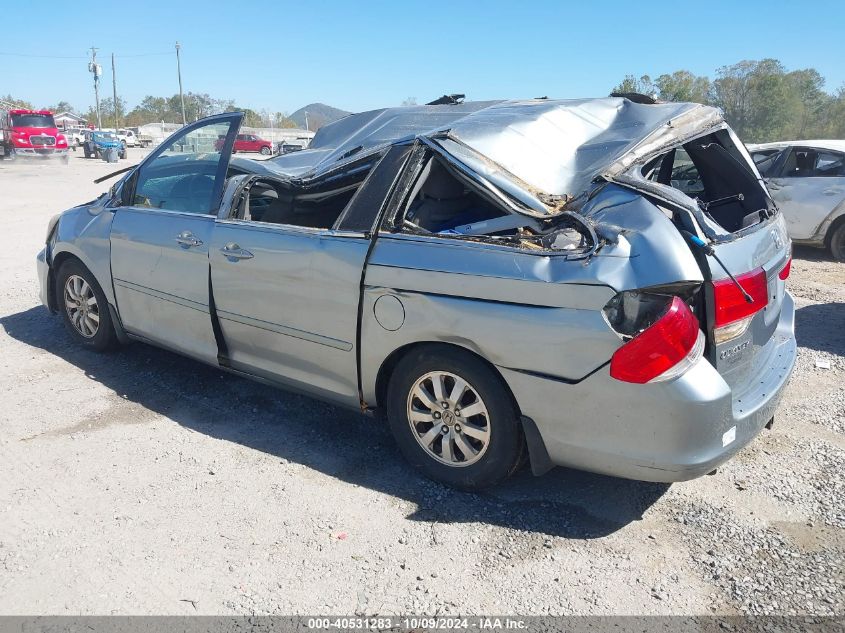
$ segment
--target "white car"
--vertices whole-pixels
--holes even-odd
[[[132,130],[126,129],[120,129],[117,133],[118,138],[122,141],[129,147],[136,147],[140,145],[139,141],[136,134]]]
[[[62,131],[67,140],[69,147],[75,150],[76,147],[80,147],[84,141],[84,129],[80,128],[68,128]]]
[[[845,140],[806,140],[749,145],[748,149],[761,175],[765,178],[772,197],[782,211],[790,238],[795,242],[820,247],[829,248],[834,258],[845,262]]]

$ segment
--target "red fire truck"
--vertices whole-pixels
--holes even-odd
[[[0,111],[0,130],[2,134],[0,141],[0,158],[13,158],[19,156],[56,156],[68,161],[68,144],[64,135],[57,129],[52,112],[45,110],[9,109]]]

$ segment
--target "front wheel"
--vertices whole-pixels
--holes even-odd
[[[517,412],[501,379],[482,361],[470,353],[444,346],[429,346],[407,355],[396,366],[388,386],[387,413],[393,434],[404,456],[425,475],[432,479],[463,490],[479,490],[495,484],[511,475],[519,465],[524,443]]]
[[[270,148],[266,146],[262,146],[260,149],[260,154],[265,156],[270,155],[271,152]]]
[[[841,223],[833,232],[831,235],[829,244],[831,253],[836,260],[845,262],[845,223]]]
[[[66,327],[74,339],[84,346],[97,351],[105,351],[113,347],[117,340],[105,295],[93,275],[79,261],[71,259],[62,264],[56,277],[56,304],[60,310]]]

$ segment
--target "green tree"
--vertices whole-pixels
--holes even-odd
[[[672,73],[660,75],[654,82],[660,100],[666,101],[708,103],[710,88],[710,79],[705,76],[697,76],[686,70],[680,70]]]
[[[785,76],[797,101],[798,117],[793,123],[792,138],[803,138],[823,136],[826,125],[825,117],[826,111],[834,105],[835,98],[824,91],[825,79],[814,69],[804,69],[790,72]]]
[[[651,95],[657,92],[656,88],[649,75],[642,75],[639,79],[632,75],[626,75],[620,84],[614,87],[611,93],[638,93],[647,95]]]
[[[115,111],[113,98],[110,97],[100,100],[100,113],[102,126],[116,128],[126,126],[127,122],[123,120],[122,114],[126,112],[127,109],[125,100],[118,96],[118,104],[117,113]],[[91,107],[87,113],[83,116],[90,122],[96,124],[97,119],[95,107]]]
[[[0,96],[0,102],[7,104],[13,107],[25,109],[33,109],[33,105],[29,102],[24,100],[13,97],[10,93],[4,96]]]
[[[69,112],[76,113],[75,109],[69,102],[61,100],[55,105],[49,106],[45,109],[47,109],[54,113]]]

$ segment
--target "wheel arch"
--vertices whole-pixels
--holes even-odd
[[[535,476],[541,475],[554,467],[536,423],[530,418],[523,415],[510,385],[496,366],[481,354],[469,348],[455,343],[438,341],[418,341],[403,345],[394,350],[383,360],[376,376],[375,389],[377,410],[384,411],[386,407],[387,391],[391,375],[399,362],[409,354],[424,348],[457,350],[482,362],[500,382],[515,411],[522,434],[523,450],[527,450],[531,470]]]
[[[56,303],[57,297],[56,280],[58,271],[67,261],[76,261],[95,279],[100,288],[106,296],[107,305],[115,333],[119,342],[123,344],[130,342],[123,327],[121,319],[114,302],[111,283],[105,284],[79,255],[69,250],[61,250],[53,255],[48,272],[48,308],[55,313],[59,311],[59,307]]]
[[[113,305],[114,301],[111,279],[105,280],[95,272],[97,267],[91,265],[91,263],[83,252],[70,248],[65,244],[59,244],[52,254],[49,268],[48,279],[48,289],[50,293],[50,301],[55,302],[55,286],[57,274],[60,267],[67,261],[73,259],[79,262],[95,279],[106,296],[109,303]],[[54,304],[49,307],[54,310]]]
[[[824,244],[825,248],[830,248],[832,236],[837,229],[845,223],[845,202],[838,207],[834,213],[838,213],[838,215],[832,219],[825,233],[824,240]]]
[[[509,385],[497,367],[482,355],[467,347],[455,343],[438,341],[416,341],[399,347],[391,352],[382,362],[376,375],[375,388],[377,408],[383,408],[386,403],[388,385],[394,369],[401,360],[409,354],[424,348],[456,350],[473,357],[479,360],[486,365],[502,384],[509,399],[518,415],[521,416],[521,411],[518,403]]]

